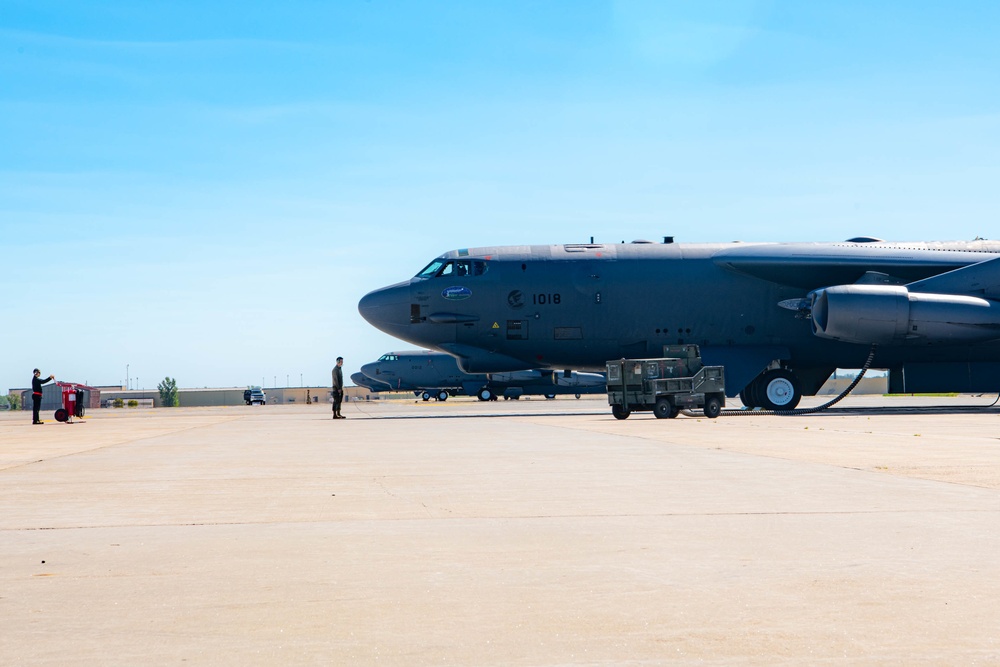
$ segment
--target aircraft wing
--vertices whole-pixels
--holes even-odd
[[[909,292],[950,294],[976,296],[980,296],[991,299],[1000,299],[1000,257],[978,263],[908,284],[906,287]]]
[[[927,247],[866,243],[845,243],[841,244],[773,244],[727,247],[715,253],[712,258],[717,265],[733,271],[782,285],[809,290],[831,285],[852,284],[863,280],[866,273],[877,272],[884,274],[893,282],[903,284],[922,280],[994,258],[994,254],[982,252],[943,253]]]

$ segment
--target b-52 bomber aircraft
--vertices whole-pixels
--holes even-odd
[[[491,247],[454,250],[439,256],[408,281],[373,291],[360,300],[359,311],[373,326],[402,340],[454,355],[466,373],[507,372],[531,368],[602,370],[607,360],[661,356],[665,344],[698,343],[705,364],[725,366],[727,395],[739,394],[745,405],[774,409],[792,409],[803,395],[814,395],[836,368],[861,368],[874,348],[873,368],[889,369],[890,392],[1000,391],[1000,243],[989,240],[899,243],[864,237],[831,243],[763,243],[677,244],[668,236],[663,243],[580,244]]]
[[[412,350],[385,353],[377,361],[362,365],[361,372],[379,386],[401,391],[413,391],[427,401],[432,397],[445,401],[450,395],[461,394],[477,396],[481,401],[496,400],[498,396],[516,399],[523,395],[543,395],[550,399],[563,394],[580,395],[607,392],[604,374],[538,370],[528,370],[487,374],[470,374],[462,371],[454,357],[444,353],[425,350]]]

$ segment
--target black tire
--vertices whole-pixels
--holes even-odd
[[[545,394],[545,398],[548,400],[552,400],[555,399],[556,395],[554,394]]]
[[[619,405],[612,405],[612,413],[615,418],[619,420],[623,420],[628,418],[630,416],[631,412]]]
[[[749,409],[753,409],[759,407],[753,397],[754,380],[741,391],[740,390],[739,397],[744,406]]]
[[[767,372],[758,379],[758,396],[761,400],[761,407],[768,410],[785,411],[793,410],[798,404],[802,395],[800,385],[796,376],[791,372],[785,369],[776,369]]]
[[[54,416],[57,422],[67,422],[69,418],[69,412],[63,408],[58,408],[55,412]]]
[[[448,398],[448,393],[445,391],[440,391],[437,396],[437,400],[442,401],[446,401]]]
[[[580,399],[581,398],[581,394],[578,393],[574,395],[576,399]]]
[[[722,401],[716,396],[713,395],[706,397],[703,409],[705,416],[711,419],[715,419],[720,415],[722,406]]]
[[[659,398],[654,405],[653,410],[654,416],[658,419],[668,419],[676,416],[676,409],[667,398]]]
[[[495,400],[496,397],[490,389],[485,387],[480,389],[477,396],[480,401],[484,401]]]
[[[423,401],[427,402],[431,398],[431,394],[430,393],[426,391],[422,393],[421,397]]]

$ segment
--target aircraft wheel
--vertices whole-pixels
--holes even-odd
[[[496,400],[496,397],[490,389],[483,387],[477,394],[478,400],[482,401]]]
[[[739,397],[742,403],[746,408],[751,409],[759,407],[755,400],[752,398],[753,392],[754,382],[752,382],[739,392]]]
[[[426,402],[427,400],[428,402],[431,397],[431,393],[425,391],[421,395],[422,400]]]
[[[446,391],[442,391],[438,393],[437,398],[440,401],[446,401],[448,398],[448,394]]]
[[[54,418],[59,422],[64,422],[68,421],[69,416],[68,411],[63,408],[60,408],[55,411]]]
[[[625,409],[621,406],[617,405],[612,405],[612,413],[615,418],[619,420],[623,420],[628,418],[631,414],[629,410]]]
[[[706,417],[712,419],[716,418],[720,415],[722,403],[718,397],[713,395],[706,397],[703,410]]]
[[[556,394],[545,394],[545,398],[548,400],[552,400],[555,399]]]
[[[580,399],[581,398],[581,394],[578,393],[574,395],[576,399]]]
[[[656,402],[653,409],[654,416],[659,419],[670,419],[674,418],[678,415],[679,410],[676,406],[672,405],[668,399],[664,398],[660,398]]]
[[[796,376],[791,372],[785,369],[776,369],[766,373],[760,378],[759,395],[762,399],[762,407],[769,410],[778,410],[782,411],[794,409],[800,401],[802,393]]]

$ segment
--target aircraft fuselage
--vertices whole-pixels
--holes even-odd
[[[363,316],[379,329],[407,341],[454,355],[466,372],[491,372],[535,368],[602,369],[608,359],[661,356],[664,344],[698,343],[706,363],[727,365],[727,393],[736,394],[767,368],[794,369],[806,395],[814,393],[834,368],[858,368],[867,358],[871,342],[880,342],[874,367],[896,368],[908,363],[1000,361],[1000,330],[990,332],[993,302],[983,297],[986,322],[954,323],[953,311],[965,307],[949,305],[931,340],[922,335],[933,328],[926,322],[903,322],[899,340],[867,340],[864,332],[835,339],[816,332],[805,305],[826,287],[863,284],[877,291],[918,282],[1000,257],[1000,243],[976,241],[972,242],[912,243],[859,242],[791,244],[581,244],[479,248],[448,251],[411,280],[367,294],[358,305]],[[989,290],[970,287],[961,293],[993,296]],[[836,313],[842,322],[853,311]]]

